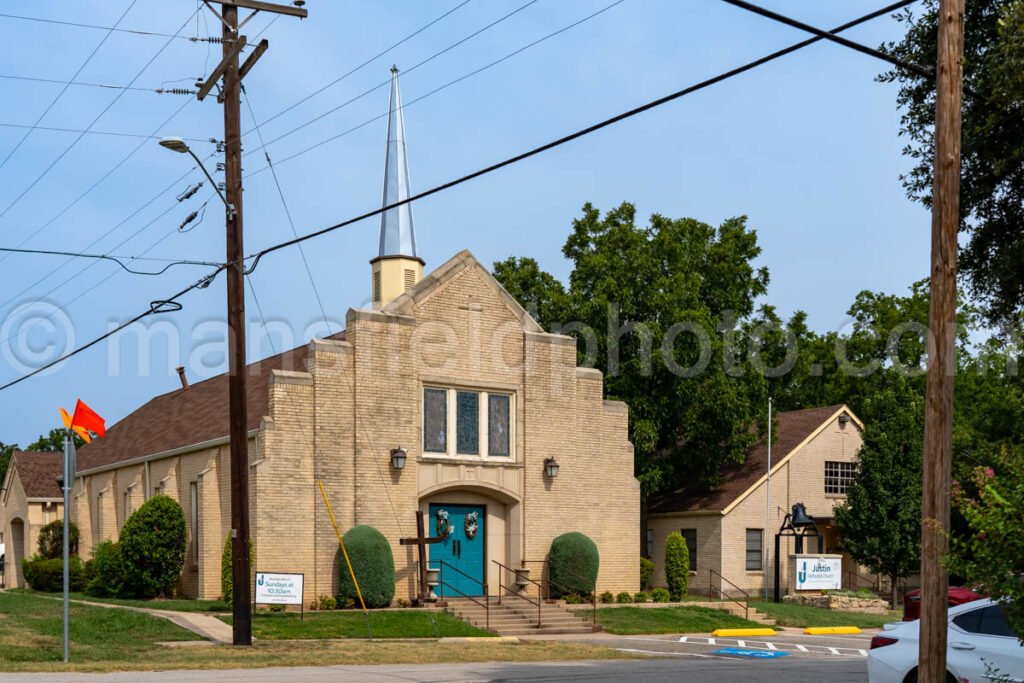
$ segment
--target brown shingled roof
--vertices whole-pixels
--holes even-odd
[[[764,438],[749,449],[744,462],[727,466],[721,473],[721,484],[710,489],[696,485],[687,485],[654,500],[648,508],[651,513],[722,511],[743,494],[766,473],[768,449]],[[834,405],[822,407],[778,413],[775,417],[774,441],[772,451],[773,463],[778,463],[843,406]]]
[[[13,451],[11,465],[16,472],[22,487],[27,498],[61,498],[63,494],[57,482],[62,475],[62,469],[63,453]]]
[[[80,472],[225,437],[229,434],[228,374],[226,373],[189,386],[188,390],[180,389],[155,397],[116,424],[107,429],[106,436],[78,449],[77,468]],[[269,411],[269,380],[272,370],[307,371],[308,344],[248,365],[247,393],[248,430],[256,430]],[[342,332],[327,338],[342,341],[346,333]]]

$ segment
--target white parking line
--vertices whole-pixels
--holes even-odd
[[[795,649],[801,653],[847,657],[868,657],[867,651],[860,648],[840,647],[822,644],[812,643],[805,644],[790,642],[778,642],[741,639],[718,638],[695,636],[680,636],[677,642],[681,644],[694,645],[725,646],[733,646],[744,649],[771,651],[790,651]],[[646,639],[658,642],[673,642],[672,640]]]
[[[694,653],[684,653],[663,651],[647,650],[628,648],[615,648],[617,651],[638,654],[646,654],[660,656],[669,656],[692,657],[717,659],[736,660],[740,658],[721,655]]]
[[[808,649],[804,646],[800,644],[795,644],[795,645],[799,651],[807,653]]]

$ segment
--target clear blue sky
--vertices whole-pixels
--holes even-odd
[[[802,308],[818,331],[842,326],[854,294],[863,289],[899,292],[927,273],[929,214],[905,198],[897,176],[910,165],[901,156],[894,86],[873,82],[885,65],[836,45],[820,44],[549,153],[415,205],[419,247],[429,270],[466,247],[485,263],[526,254],[563,279],[570,269],[560,252],[572,219],[587,200],[604,209],[628,199],[644,217],[654,212],[715,223],[744,214],[758,233],[772,281],[766,299],[785,315]],[[412,186],[423,190],[799,40],[805,35],[715,0],[627,0],[599,16],[406,108]],[[208,196],[209,187],[181,205],[174,198],[200,175],[171,184],[191,167],[190,160],[140,138],[86,134],[22,199],[14,201],[78,134],[35,130],[0,171],[0,246],[15,246],[49,222],[27,247],[80,250],[115,227],[89,251],[218,261],[224,258],[222,211],[211,201],[202,224],[182,235],[176,226]],[[187,295],[184,310],[160,318],[180,331],[180,349],[161,341],[140,359],[130,337],[113,350],[105,342],[47,374],[0,393],[0,441],[25,444],[57,424],[56,407],[82,397],[113,423],[152,396],[178,387],[174,366],[186,364],[193,382],[223,369],[224,278],[213,286]],[[66,346],[69,326],[78,345],[198,278],[203,269],[176,266],[160,277],[132,277],[111,263],[65,262],[62,258],[18,255],[0,260],[0,301],[14,300],[0,307],[0,384],[22,374],[12,360]],[[272,47],[245,81],[257,120],[264,121],[454,7],[462,0],[308,1],[309,20],[281,17],[264,34]],[[286,162],[285,158],[385,113],[388,88],[382,87],[268,147],[298,232],[307,232],[380,206],[386,120],[382,118]],[[93,128],[99,131],[220,138],[223,114],[215,101],[143,92],[114,90],[72,86],[39,125],[82,130],[113,102]],[[473,0],[422,33],[261,129],[268,142],[387,80],[392,62],[404,70],[524,4],[528,0]],[[613,0],[541,0],[402,78],[406,103],[605,6]],[[219,46],[175,40],[154,36],[114,33],[80,74],[78,81],[125,85],[149,62],[135,87],[185,86],[217,64]],[[68,80],[103,38],[106,31],[0,18],[0,75]],[[328,316],[343,321],[347,308],[366,304],[379,224],[369,221],[312,242],[305,251]],[[252,278],[266,317],[290,325],[297,337],[321,315],[297,249],[265,259]],[[245,181],[246,252],[292,236],[272,175],[263,171]],[[3,13],[111,26],[131,4],[130,0],[93,2],[6,0]],[[1,79],[2,123],[33,124],[60,90],[61,85]],[[120,26],[173,34],[197,7],[195,0],[137,0]],[[765,0],[766,5],[827,29],[875,9],[882,3]],[[846,34],[871,46],[901,36],[900,25],[886,16]],[[220,35],[212,16],[204,8],[181,34]],[[52,332],[42,325],[20,327],[23,319],[65,306]],[[24,135],[24,129],[0,127],[0,162]],[[140,149],[56,221],[54,217],[142,143]],[[262,151],[245,158],[247,175],[266,166]],[[270,355],[270,345],[251,338],[251,357]],[[265,14],[245,28],[250,37],[269,24]],[[213,150],[207,142],[193,144],[204,157]],[[253,125],[243,101],[244,129]],[[259,321],[251,298],[247,315]],[[250,133],[246,149],[260,146]]]

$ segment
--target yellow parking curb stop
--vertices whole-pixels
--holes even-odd
[[[809,635],[830,635],[853,634],[861,634],[861,629],[854,626],[836,626],[832,627],[813,627],[804,629],[804,634]]]
[[[771,636],[776,635],[776,630],[769,628],[733,628],[731,629],[718,629],[712,632],[711,636],[718,637],[738,637],[761,636]]]

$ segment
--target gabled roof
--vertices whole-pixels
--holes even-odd
[[[228,393],[229,377],[226,373],[154,398],[108,429],[106,436],[78,449],[76,471],[81,472],[145,456],[153,455],[227,437],[229,433],[229,404]],[[248,431],[258,429],[262,418],[269,413],[269,379],[273,370],[307,371],[308,344],[279,354],[250,364],[247,368],[247,393]],[[344,339],[344,331],[327,338],[338,340]]]
[[[729,465],[721,471],[721,484],[709,489],[696,484],[687,485],[656,498],[649,506],[649,513],[706,512],[726,512],[765,478],[768,462],[767,440],[763,438],[749,449],[744,462]],[[781,466],[825,426],[844,412],[849,415],[860,425],[859,421],[845,405],[837,405],[777,413],[775,417],[772,451],[772,471]]]
[[[63,454],[59,453],[45,452],[13,451],[10,468],[16,472],[26,498],[61,499],[63,494],[56,480],[62,476],[63,462]]]

